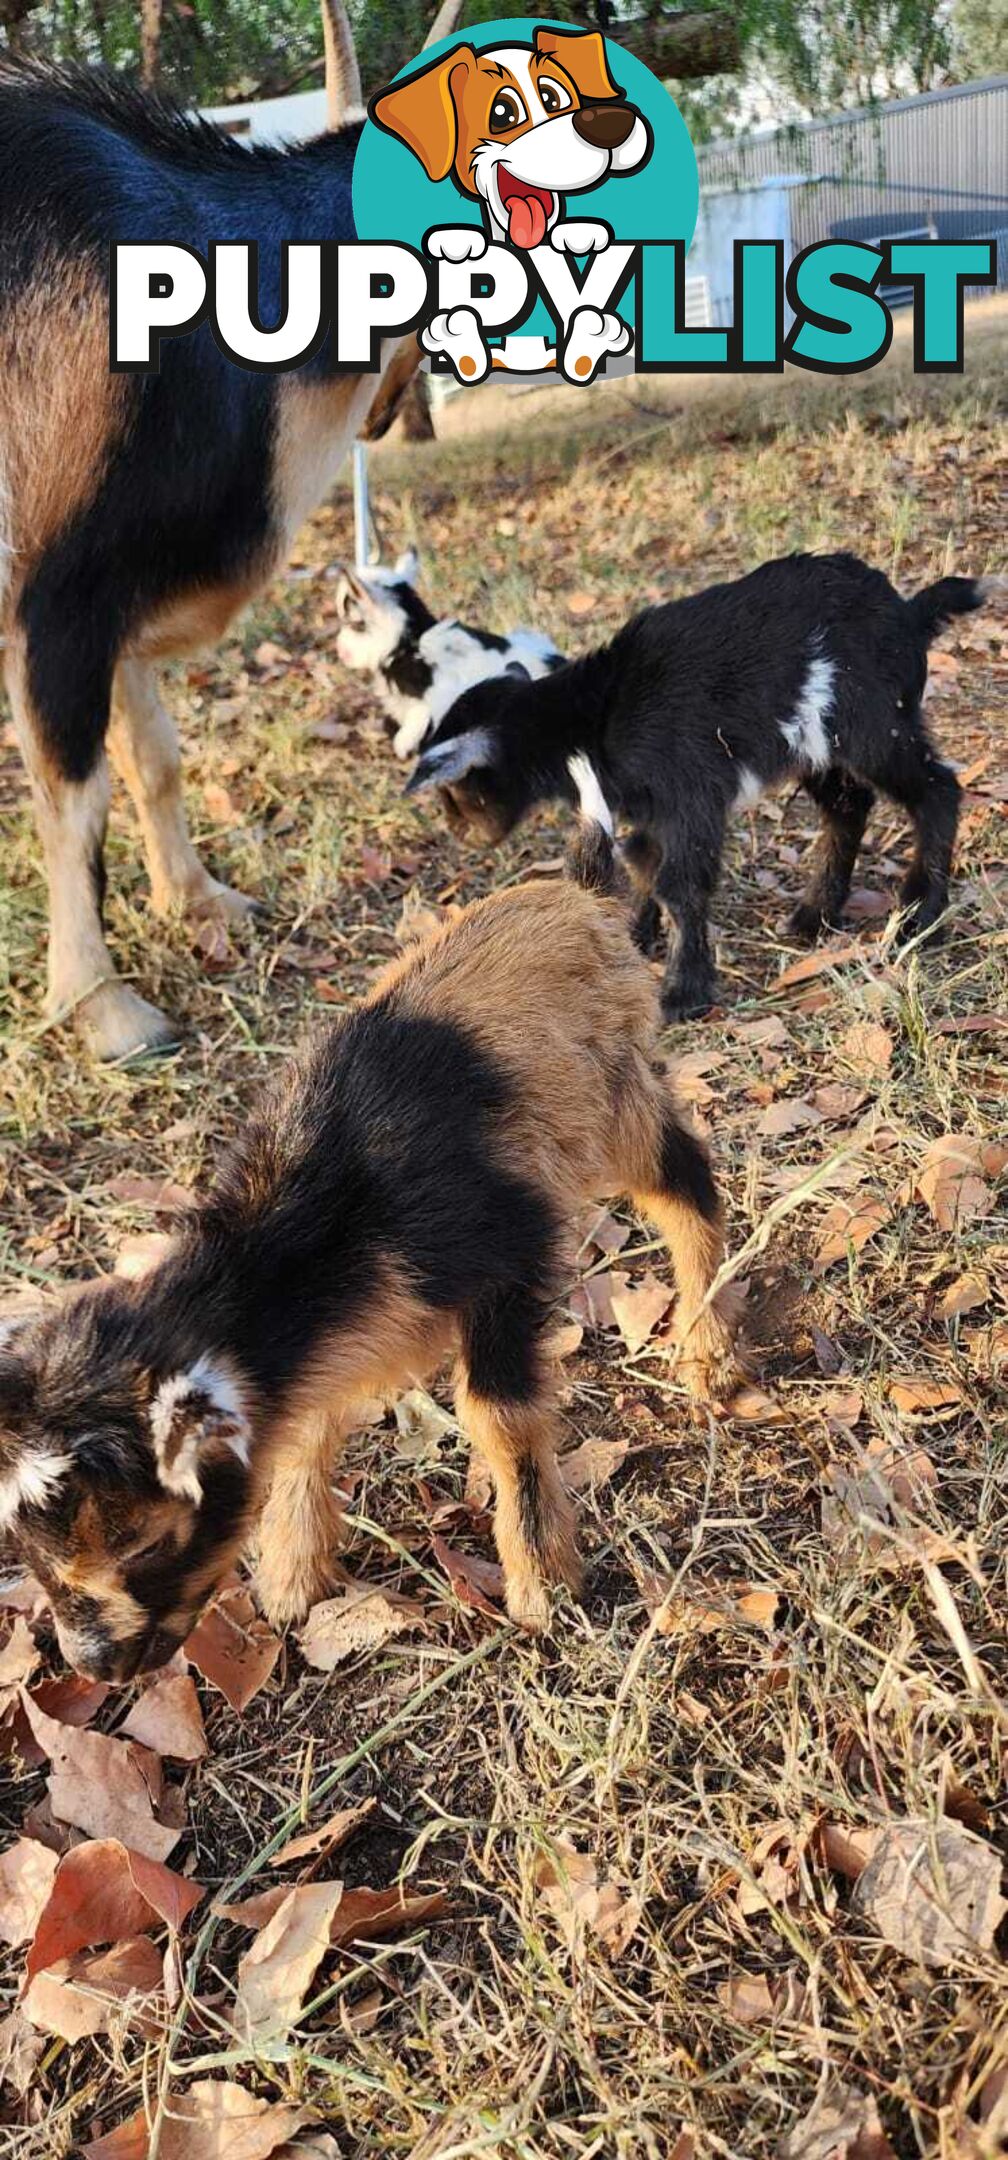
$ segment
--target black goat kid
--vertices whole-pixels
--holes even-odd
[[[729,814],[788,778],[804,785],[820,809],[822,828],[807,889],[790,922],[795,937],[811,938],[840,915],[876,789],[905,807],[917,844],[900,896],[908,934],[930,929],[945,910],[960,794],[955,775],[933,750],[921,713],[929,644],[945,621],[981,606],[989,581],[949,577],[904,600],[883,574],[847,554],[796,555],[766,564],[744,578],[643,612],[608,644],[534,683],[504,676],[468,689],[452,706],[412,773],[407,790],[436,785],[452,825],[492,844],[503,839],[536,802],[559,797],[615,813],[631,825],[624,856],[641,894],[636,937],[648,951],[660,928],[662,903],[676,919],[680,936],[666,973],[662,1007],[668,1021],[702,1011],[714,1001],[715,978],[707,923]]]

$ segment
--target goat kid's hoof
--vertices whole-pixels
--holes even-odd
[[[821,936],[837,926],[828,922],[819,908],[810,904],[798,903],[787,920],[787,933],[794,942],[806,945],[814,944]]]
[[[663,1024],[667,1026],[701,1017],[710,1011],[715,1002],[714,988],[712,984],[701,991],[692,991],[688,989],[662,990],[660,1004]]]
[[[253,919],[261,912],[261,905],[257,900],[218,881],[212,881],[208,888],[187,900],[184,910],[189,918],[198,921],[219,921],[226,924]]]
[[[551,1626],[552,1614],[552,1600],[549,1586],[539,1577],[525,1576],[515,1580],[508,1580],[506,1587],[506,1606],[509,1618],[525,1632],[535,1635],[545,1634]]]
[[[88,1052],[102,1063],[124,1063],[172,1053],[180,1048],[182,1039],[179,1025],[124,984],[110,983],[100,987],[79,1005],[74,1014],[74,1024]]]

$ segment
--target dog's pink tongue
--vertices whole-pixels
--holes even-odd
[[[530,249],[540,245],[545,235],[547,222],[545,209],[538,197],[531,197],[515,194],[508,199],[509,237],[512,244],[523,249]]]

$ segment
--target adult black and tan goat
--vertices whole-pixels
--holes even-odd
[[[536,682],[504,676],[465,691],[442,721],[407,783],[408,791],[436,785],[453,826],[495,844],[540,800],[564,798],[624,818],[631,828],[623,853],[642,896],[636,935],[646,951],[657,937],[663,904],[678,923],[678,944],[668,961],[662,1008],[669,1021],[704,1011],[714,1001],[715,979],[708,910],[719,875],[727,816],[787,779],[803,784],[820,809],[822,828],[807,889],[791,920],[792,933],[802,940],[837,922],[876,790],[906,808],[917,843],[900,895],[906,933],[929,931],[946,909],[960,794],[955,774],[933,749],[921,712],[929,644],[944,623],[981,605],[991,581],[949,576],[904,600],[882,573],[845,553],[828,556],[798,554],[765,564],[747,576],[641,613],[607,644]]]
[[[6,639],[6,680],[46,858],[50,909],[48,1008],[54,1016],[73,1016],[96,1054],[112,1060],[173,1041],[174,1025],[117,978],[102,928],[104,840],[110,793],[105,740],[138,810],[156,910],[234,914],[249,905],[207,873],[185,827],[175,730],[159,698],[154,664],[209,644],[279,565],[301,520],[324,497],[356,432],[379,431],[420,357],[414,340],[383,346],[384,374],[337,372],[330,341],[297,373],[242,371],[225,356],[207,325],[163,343],[159,374],[109,372],[110,243],[174,240],[206,253],[208,243],[234,237],[258,243],[261,305],[278,316],[282,242],[355,239],[350,183],[360,119],[294,150],[251,148],[112,77],[0,61],[0,639]],[[331,111],[360,105],[360,86],[343,0],[324,0]]]

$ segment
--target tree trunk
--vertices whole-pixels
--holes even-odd
[[[29,16],[41,0],[0,0],[0,30],[5,33],[9,48],[12,53],[21,54],[29,50],[30,39],[25,27]]]
[[[162,0],[141,0],[141,80],[146,88],[157,88],[160,73],[162,18]]]
[[[661,78],[688,80],[737,70],[741,59],[741,45],[735,22],[728,13],[691,11],[662,12],[658,7],[636,16],[612,19],[610,27],[614,40],[627,48]],[[578,0],[575,12],[587,27],[595,27],[595,13],[587,0]]]

